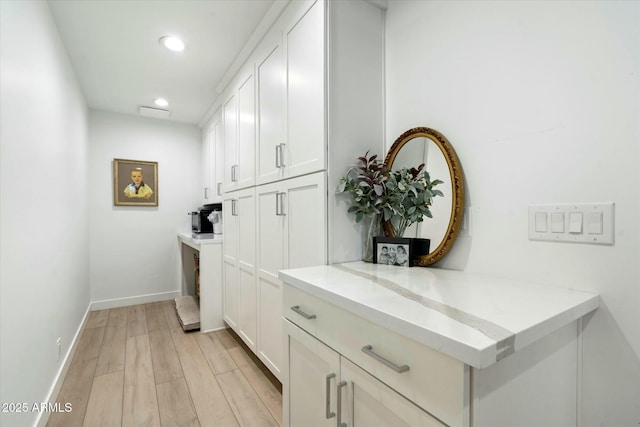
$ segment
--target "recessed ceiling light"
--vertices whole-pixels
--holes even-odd
[[[160,43],[168,49],[174,51],[179,52],[184,50],[185,46],[184,42],[180,38],[173,36],[164,36],[159,39]]]
[[[163,98],[157,98],[154,100],[154,104],[161,107],[167,107],[169,104],[167,100]]]

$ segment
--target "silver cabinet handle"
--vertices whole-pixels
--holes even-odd
[[[231,167],[231,180],[232,182],[236,182],[238,180],[237,177],[237,171],[238,165],[236,164]]]
[[[291,310],[299,314],[305,318],[309,320],[316,319],[316,315],[314,314],[310,315],[306,313],[301,310],[299,305],[297,305],[291,307]]]
[[[237,201],[236,199],[232,199],[231,201],[232,205],[231,204],[232,213],[231,211],[232,216],[238,216],[237,205]]]
[[[342,391],[343,387],[347,386],[347,382],[345,381],[341,381],[337,386],[337,427],[346,427],[347,425],[348,424],[342,422]]]
[[[285,167],[284,150],[286,144],[282,143],[280,144],[279,145],[280,149],[279,154],[279,166],[280,168]]]
[[[276,159],[275,157],[276,164],[276,168],[281,168],[281,144],[275,146],[275,153]]]
[[[366,354],[398,373],[403,373],[409,371],[410,369],[408,365],[399,366],[380,355],[375,352],[374,351],[371,345],[365,345],[361,350]]]
[[[284,211],[284,197],[286,193],[282,192],[280,193],[276,193],[276,215],[280,216],[284,216],[286,215]]]
[[[207,199],[209,198],[208,191],[209,193],[209,187],[204,187],[204,198]]]
[[[331,379],[335,378],[336,374],[335,373],[331,373],[326,376],[326,394],[325,409],[325,413],[326,419],[328,419],[332,418],[336,415],[335,413],[330,411],[330,387]]]
[[[217,195],[220,196],[222,195],[222,190],[221,192],[222,186],[222,182],[219,182],[215,185],[217,185]]]

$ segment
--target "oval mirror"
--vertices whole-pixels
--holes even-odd
[[[425,127],[418,127],[409,130],[398,137],[389,150],[385,160],[385,165],[391,170],[416,167],[423,163],[432,180],[438,179],[445,182],[435,187],[443,193],[444,197],[435,197],[430,208],[433,218],[426,218],[422,221],[414,224],[406,230],[403,237],[417,237],[431,240],[429,254],[421,256],[414,261],[414,265],[428,266],[442,259],[452,247],[460,230],[464,208],[464,183],[462,169],[458,158],[450,142],[440,133],[433,129]],[[384,226],[386,236],[395,237],[392,225],[387,222]]]

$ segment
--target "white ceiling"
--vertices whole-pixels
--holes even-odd
[[[87,101],[90,108],[137,115],[140,106],[156,107],[152,101],[159,96],[169,100],[170,120],[196,124],[202,119],[220,94],[215,90],[228,80],[228,75],[248,53],[257,40],[270,24],[275,7],[270,11],[275,0],[49,0],[53,15]],[[165,35],[177,35],[183,38],[187,47],[180,53],[171,52],[159,44],[159,38]]]

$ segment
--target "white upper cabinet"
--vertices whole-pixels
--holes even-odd
[[[326,169],[325,153],[326,149],[325,120],[325,56],[324,3],[309,1],[292,2],[276,25],[263,40],[257,51],[256,59],[258,95],[257,120],[258,134],[257,183],[260,184],[302,175]]]
[[[245,188],[255,184],[255,84],[253,66],[249,66],[249,70],[245,71],[244,78],[238,90],[238,152],[236,178],[237,188]]]
[[[384,12],[373,3],[365,0],[339,1],[299,0],[290,2],[257,49],[253,59],[256,69],[257,100],[256,115],[257,138],[256,181],[259,185],[327,170],[329,193],[333,193],[340,177],[366,152],[382,153],[384,149]],[[353,242],[362,238],[343,205],[329,197],[328,213],[329,227],[329,262],[346,262],[361,258]]]
[[[235,83],[227,93],[227,100],[223,103],[224,141],[225,160],[224,165],[224,188],[227,192],[255,185],[255,83],[253,65],[249,64],[239,73]]]
[[[286,68],[287,72],[287,143],[283,151],[284,163],[283,167],[287,170],[287,176],[298,176],[326,168],[325,159],[325,48],[324,2],[317,1],[306,11],[306,2],[298,6],[296,12],[285,25]]]
[[[223,105],[223,121],[224,125],[223,129],[224,133],[224,171],[223,175],[225,192],[234,190],[236,186],[237,166],[237,157],[238,153],[237,140],[237,98],[234,90]]]
[[[223,124],[220,116],[213,125],[214,133],[213,131],[214,141],[213,149],[214,155],[213,186],[213,203],[222,203],[223,199],[224,166],[224,153]]]
[[[221,112],[219,111],[214,114],[212,119],[203,132],[202,151],[202,200],[203,204],[222,203],[222,190],[224,159],[224,147]]]
[[[256,69],[258,98],[257,128],[258,137],[256,171],[256,177],[258,184],[274,181],[283,178],[282,159],[282,150],[286,143],[285,134],[285,87],[286,73],[284,68],[282,38],[280,28],[274,28],[263,41],[259,47],[256,63]]]
[[[203,132],[202,145],[202,198],[203,204],[213,203],[213,196],[215,191],[214,186],[214,148],[215,136],[213,127],[210,127]]]

